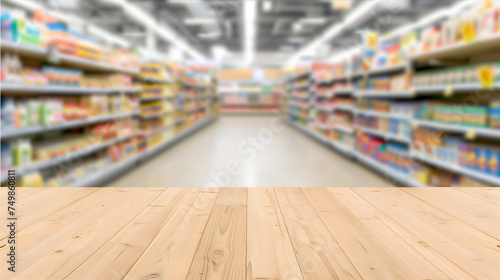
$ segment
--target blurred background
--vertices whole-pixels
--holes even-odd
[[[500,186],[500,0],[310,0],[29,0],[1,0],[1,185],[7,182],[7,170],[16,170],[20,186],[32,187],[83,186],[162,186],[319,187],[408,186],[467,187]]]

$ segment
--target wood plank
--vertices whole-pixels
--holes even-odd
[[[209,218],[198,247],[186,279],[245,279],[246,255],[246,218],[247,196],[247,188],[223,188],[220,192]]]
[[[277,188],[275,190],[277,199],[295,251],[304,277],[306,279],[363,279],[345,254],[340,246],[330,233],[300,188]]]
[[[125,200],[132,201],[135,196],[140,193],[138,188],[117,189],[115,188],[103,188],[55,212],[41,220],[17,232],[17,242],[24,246],[18,246],[18,259],[22,266],[18,268],[21,271],[27,268],[40,258],[50,252],[57,245],[66,240],[71,240],[74,235],[74,227],[85,226],[95,223],[96,217],[105,216],[110,213]],[[0,274],[6,270],[6,263],[0,263]],[[6,238],[0,241],[1,245],[7,244]],[[3,254],[7,248],[5,247],[0,249],[0,253]]]
[[[273,190],[272,188],[248,188],[247,233],[247,279],[303,279],[297,260],[295,256],[287,230]]]
[[[494,205],[500,207],[500,188],[456,188],[456,190],[481,199]]]
[[[159,196],[136,217],[114,236],[103,246],[75,270],[64,279],[121,279],[125,276],[147,247],[151,243],[174,212],[180,205],[186,202],[188,195],[196,196],[196,192],[191,189],[185,188],[168,188]]]
[[[431,275],[437,270],[436,274],[443,273],[444,277],[430,277],[421,279],[469,279],[473,276],[464,271],[454,263],[424,242],[411,231],[404,228],[395,220],[384,212],[377,208],[350,188],[348,192],[338,190],[340,188],[328,188],[328,191],[341,200],[344,204],[349,205],[349,209],[376,234],[383,239],[387,246],[391,247],[407,260],[415,261],[411,264],[418,263],[418,267],[421,273]]]
[[[189,270],[191,263],[202,235],[210,213],[218,194],[215,192],[201,192],[197,188],[175,211],[164,226],[139,259],[134,265],[124,279],[185,279]]]
[[[17,203],[17,215],[19,222],[18,231],[23,229],[60,209],[61,209],[71,204],[96,191],[97,191],[97,188],[46,188],[48,191],[36,192],[36,194],[25,198],[18,198]],[[3,239],[7,237],[8,232],[0,238]]]
[[[428,188],[424,191],[419,188],[404,188],[403,190],[431,206],[437,208],[447,213],[451,216],[483,232],[500,241],[500,207],[488,203],[481,199],[473,197],[465,193],[457,191],[453,189],[439,188]]]
[[[499,241],[464,223],[456,220],[444,212],[434,208],[430,208],[427,204],[399,189],[395,188],[358,188],[353,190],[359,194],[376,207],[380,209],[397,221],[408,230],[414,232],[422,241],[433,247],[443,255],[451,260],[464,270],[478,278],[483,279],[495,279],[500,273],[500,250],[497,246]]]
[[[389,235],[394,235],[387,226],[375,219],[376,223],[365,224],[363,219],[358,218],[354,213],[360,205],[347,203],[352,201],[352,196],[349,189],[345,188],[337,190],[341,195],[337,197],[326,188],[302,188],[304,192],[336,240],[364,279],[447,279],[446,275],[441,272],[427,260],[423,259],[420,254],[399,238],[387,238]],[[351,200],[346,200],[346,196],[351,196]],[[415,267],[415,263],[420,264]]]
[[[116,234],[137,215],[147,207],[161,192],[156,189],[142,188],[137,190],[135,194],[125,198],[111,210],[110,214],[102,215],[99,211],[94,214],[94,220],[88,223],[73,223],[67,227],[72,236],[51,244],[47,242],[46,246],[51,250],[17,275],[12,279],[61,279],[65,277],[75,269],[79,265],[88,258]]]
[[[22,201],[27,198],[38,193],[45,191],[57,189],[58,188],[17,188],[16,186],[16,198],[18,201]],[[2,208],[7,206],[8,200],[6,199],[8,195],[8,191],[9,191],[7,187],[0,187],[0,197],[3,199],[0,199],[0,207]]]

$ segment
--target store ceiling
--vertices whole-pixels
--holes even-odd
[[[274,63],[279,63],[285,60],[295,52],[336,23],[345,19],[348,14],[366,0],[259,0],[258,4],[257,21],[257,37],[255,46],[256,62],[267,62],[271,56]],[[212,56],[211,49],[215,46],[224,46],[233,56],[237,60],[242,52],[244,24],[242,6],[243,0],[128,0],[152,15],[161,24],[169,25],[192,46],[208,57]],[[457,0],[400,0],[401,4],[407,2],[403,9],[395,12],[387,10],[375,11],[354,26],[333,40],[328,41],[308,57],[315,59],[323,59],[338,48],[348,48],[359,42],[359,30],[365,27],[376,27],[384,31],[392,30],[439,8],[448,6]],[[131,41],[137,46],[142,46],[146,43],[147,32],[144,26],[126,15],[112,0],[89,0],[85,1],[73,0],[43,0],[48,5],[66,3],[57,7],[61,10],[67,10]],[[333,8],[332,1],[350,2],[350,9],[345,10]],[[165,52],[169,47],[169,43],[158,39],[155,44],[160,52]]]

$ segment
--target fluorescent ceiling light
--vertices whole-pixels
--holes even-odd
[[[389,1],[387,0],[372,0],[363,2],[358,8],[347,15],[346,19],[342,22],[331,25],[325,32],[316,39],[302,48],[296,53],[288,60],[288,64],[291,64],[299,60],[303,56],[308,53],[314,52],[316,48],[326,41],[330,40],[341,34],[344,28],[350,26],[355,23],[359,20],[364,17],[370,12],[374,10],[376,6],[384,1]]]
[[[221,33],[217,32],[213,32],[211,33],[200,33],[199,32],[198,37],[203,38],[216,38],[221,36]]]
[[[263,1],[263,11],[268,12],[272,10],[273,2],[269,0],[265,1]]]
[[[226,57],[227,51],[226,47],[221,45],[214,45],[211,49],[212,54],[215,60],[220,61],[221,61]]]
[[[243,41],[244,49],[244,60],[247,65],[253,62],[254,57],[256,34],[256,28],[257,6],[257,0],[245,0],[243,8],[244,10],[244,43]]]
[[[153,17],[138,6],[127,1],[123,0],[108,0],[120,6],[130,18],[140,23],[153,31],[161,38],[171,43],[192,57],[198,60],[205,60],[206,57],[186,43],[171,27],[164,25],[160,25]]]
[[[389,40],[408,33],[413,30],[417,30],[442,19],[453,16],[457,13],[463,10],[469,6],[480,1],[478,0],[464,0],[457,3],[450,8],[450,7],[445,8],[441,9],[421,18],[415,23],[408,24],[395,29],[390,32],[386,35],[382,37],[382,40]]]
[[[299,21],[304,24],[319,25],[324,24],[326,22],[326,18],[316,17],[318,18],[312,17],[310,18],[301,18]]]
[[[198,25],[211,24],[215,24],[217,23],[216,19],[212,18],[188,18],[184,20],[184,23],[187,25]]]
[[[298,23],[294,23],[292,26],[292,31],[295,33],[299,33],[301,30],[302,32],[303,26],[301,22],[296,22]]]

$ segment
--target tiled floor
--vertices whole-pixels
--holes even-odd
[[[222,116],[218,121],[185,139],[179,143],[109,184],[116,187],[129,186],[167,187],[171,186],[192,187],[207,186],[260,187],[361,187],[367,186],[376,187],[392,186],[391,182],[359,164],[348,159],[295,130],[291,127],[282,127],[275,116]],[[251,143],[253,137],[257,139],[255,143]]]

